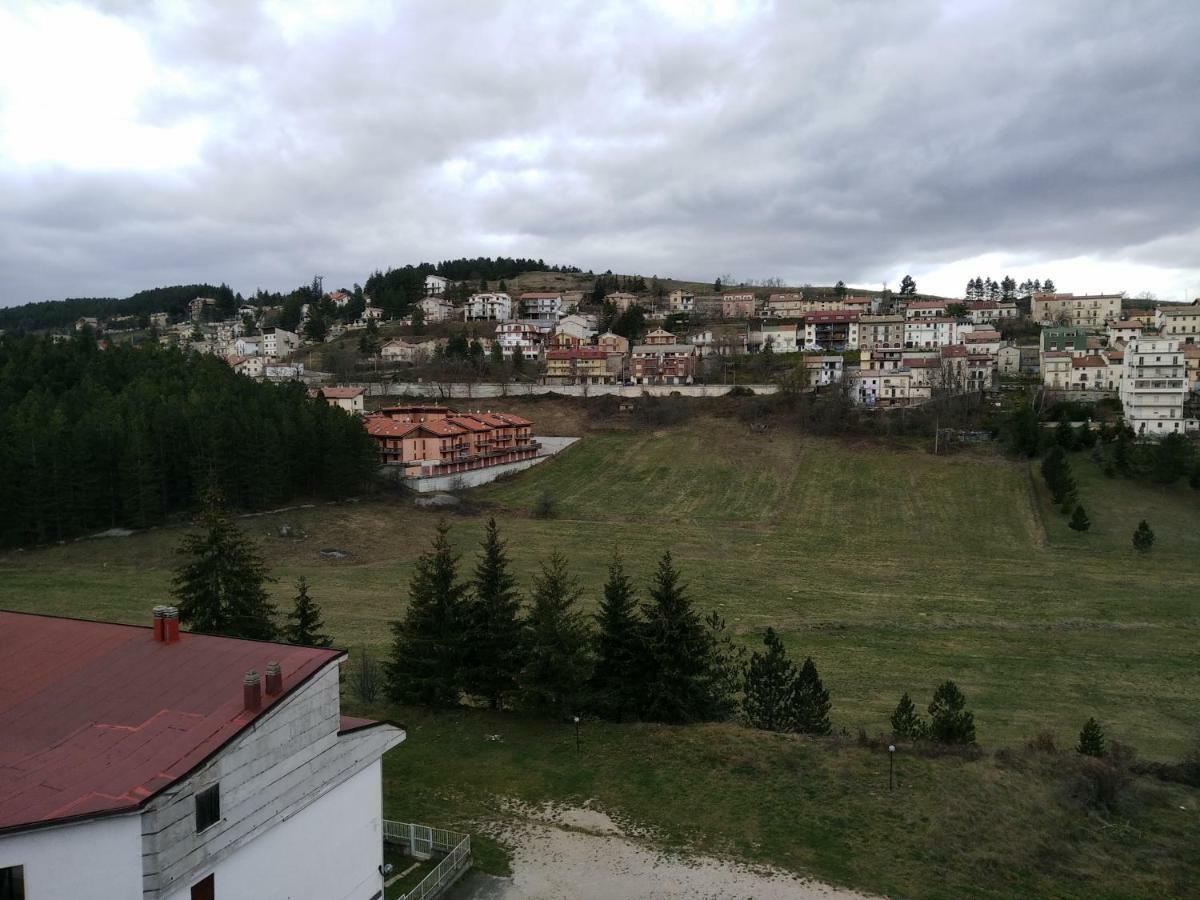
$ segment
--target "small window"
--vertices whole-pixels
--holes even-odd
[[[215,784],[196,794],[196,832],[200,833],[218,822],[221,818],[220,805],[219,784]]]
[[[23,866],[18,865],[0,868],[0,900],[25,900]]]

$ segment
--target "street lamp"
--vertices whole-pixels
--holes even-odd
[[[889,756],[889,790],[894,790],[894,757],[896,749],[895,744],[891,744],[888,746]]]
[[[575,729],[576,748],[578,753],[580,746],[580,717],[576,714],[573,718]]]

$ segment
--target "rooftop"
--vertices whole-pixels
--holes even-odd
[[[345,654],[340,651],[185,633],[173,644],[156,640],[151,628],[0,611],[0,754],[0,831],[136,810],[161,791],[190,772],[321,669]],[[262,674],[271,660],[281,664],[284,690],[275,696],[263,693],[260,711],[244,710],[243,677],[250,668]]]
[[[364,394],[364,389],[360,387],[325,387],[321,389],[322,396],[328,399],[353,399]]]

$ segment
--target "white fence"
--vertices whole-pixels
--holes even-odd
[[[434,869],[416,886],[401,896],[399,900],[423,900],[436,897],[455,882],[472,864],[470,835],[417,824],[383,820],[383,837],[385,842],[406,843],[414,857],[427,858],[436,851],[445,854]]]

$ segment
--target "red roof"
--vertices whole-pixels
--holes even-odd
[[[65,820],[134,811],[154,796],[189,773],[314,674],[345,654],[339,651],[186,633],[171,645],[154,640],[151,628],[0,611],[0,782],[0,830],[25,828]],[[248,713],[243,706],[243,677],[250,668],[262,674],[271,660],[281,664],[284,689],[278,696],[262,695],[262,710]]]
[[[360,387],[325,387],[320,390],[325,399],[352,399],[364,394],[364,389]]]
[[[906,357],[901,360],[901,365],[912,368],[936,368],[941,366],[941,359],[938,357]]]
[[[1072,357],[1072,368],[1101,367],[1105,367],[1109,363],[1097,356],[1087,356],[1083,357]]]

